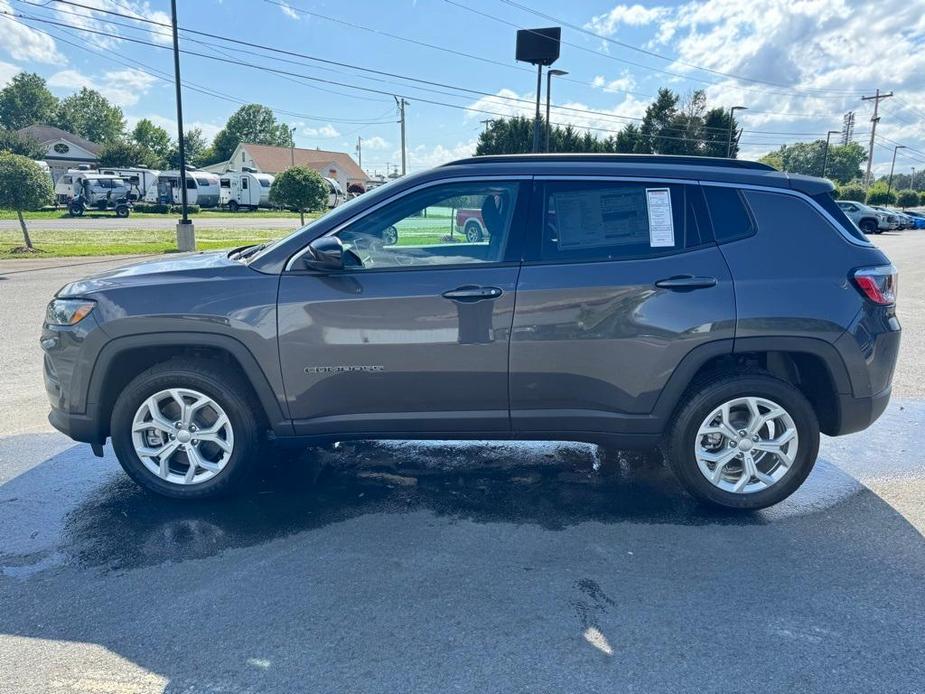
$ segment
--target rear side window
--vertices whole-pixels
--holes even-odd
[[[543,230],[538,259],[545,261],[596,260],[615,260],[652,257],[669,254],[700,243],[700,237],[697,231],[688,240],[685,186],[608,181],[549,182],[544,186],[543,203]]]
[[[718,186],[704,186],[703,190],[708,204],[715,237],[717,243],[726,243],[753,235],[756,231],[756,226],[751,213],[742,196],[742,192],[734,188]]]
[[[808,201],[792,195],[749,190],[745,192],[745,196],[760,228],[793,235],[805,234],[816,228],[821,228],[831,234],[837,233],[830,222],[813,206]],[[838,208],[832,200],[832,207]]]
[[[830,193],[819,193],[812,197],[838,224],[848,235],[857,240],[869,243],[863,233],[857,226],[845,213],[841,206],[835,202],[833,195]],[[857,206],[848,204],[846,208],[855,213],[859,209]]]

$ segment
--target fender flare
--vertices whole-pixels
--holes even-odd
[[[243,375],[254,389],[272,430],[281,435],[290,435],[292,431],[291,423],[284,414],[283,407],[259,363],[247,347],[235,338],[219,334],[191,331],[139,334],[115,338],[105,344],[99,353],[89,376],[86,403],[88,413],[98,410],[103,398],[106,376],[113,362],[119,355],[134,349],[156,347],[210,347],[225,350],[235,358],[242,367]],[[101,429],[105,423],[100,422]]]

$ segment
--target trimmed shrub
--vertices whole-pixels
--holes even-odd
[[[864,202],[866,197],[866,192],[863,187],[858,184],[850,183],[839,187],[838,190],[838,199],[845,200],[849,200],[859,202]]]

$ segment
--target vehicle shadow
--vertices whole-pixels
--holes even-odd
[[[806,690],[867,689],[909,667],[922,643],[924,539],[899,513],[836,466],[822,459],[804,488],[773,510],[742,515],[711,510],[687,498],[656,453],[633,454],[578,444],[498,444],[356,442],[329,451],[313,450],[294,463],[268,459],[251,490],[229,499],[205,503],[174,503],[141,491],[118,470],[111,456],[97,463],[80,447],[70,448],[0,487],[0,634],[96,644],[167,680],[166,691],[572,690],[578,680],[586,691],[610,691],[632,685],[644,690],[716,689],[735,680],[746,690],[777,689],[797,683]],[[26,533],[51,526],[52,541],[33,553],[9,554],[9,533]],[[715,659],[717,643],[738,642],[736,659]],[[873,620],[858,613],[859,605],[877,614]],[[769,598],[777,590],[786,591],[786,602]],[[58,666],[80,673],[80,661]],[[752,663],[743,676],[740,658]]]

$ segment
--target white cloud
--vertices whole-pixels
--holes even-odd
[[[407,163],[409,170],[413,171],[431,168],[450,161],[473,156],[475,152],[477,141],[474,139],[466,142],[458,142],[455,146],[447,147],[441,144],[431,147],[420,145],[410,149],[407,154]],[[393,153],[393,162],[400,162],[401,153],[399,149]]]
[[[283,14],[288,17],[295,20],[300,20],[300,15],[296,11],[285,2],[280,2],[278,5]]]
[[[86,87],[97,91],[114,104],[121,107],[131,106],[137,103],[159,79],[152,75],[133,68],[110,71],[95,78],[72,69],[63,70],[55,73],[48,78],[47,82],[50,87],[57,87],[70,93],[82,87]]]
[[[29,27],[18,20],[8,16],[4,16],[0,25],[0,47],[8,53],[14,59],[19,60],[61,65],[67,62],[66,58],[59,52],[53,38]],[[0,11],[7,12],[15,12],[9,3],[4,0],[0,0]]]
[[[327,124],[319,127],[305,127],[301,130],[301,134],[308,137],[327,138],[335,138],[340,136],[340,132],[331,124]]]
[[[363,145],[364,149],[377,150],[387,149],[390,145],[390,143],[380,136],[376,136],[363,139]]]
[[[652,7],[648,8],[638,4],[631,5],[619,4],[614,7],[608,12],[595,16],[584,27],[605,36],[611,36],[617,32],[618,27],[622,24],[633,26],[643,26],[657,21],[671,12],[670,8],[662,7]]]
[[[83,0],[77,5],[59,6],[56,11],[58,19],[78,30],[86,30],[82,37],[89,43],[102,48],[111,49],[121,43],[124,29],[113,23],[135,20],[148,20],[170,25],[171,17],[163,11],[153,9],[147,0]],[[139,21],[137,26],[148,31],[149,39],[164,45],[172,43],[170,28]],[[133,31],[126,36],[137,36]],[[91,30],[104,33],[90,33]],[[122,15],[118,17],[110,12]]]
[[[5,87],[15,75],[22,71],[20,67],[13,64],[0,61],[0,88]]]
[[[612,80],[608,80],[602,75],[595,76],[591,84],[592,87],[601,89],[606,92],[622,92],[632,90],[636,87],[636,82],[633,76],[628,70],[624,70],[620,77]]]

